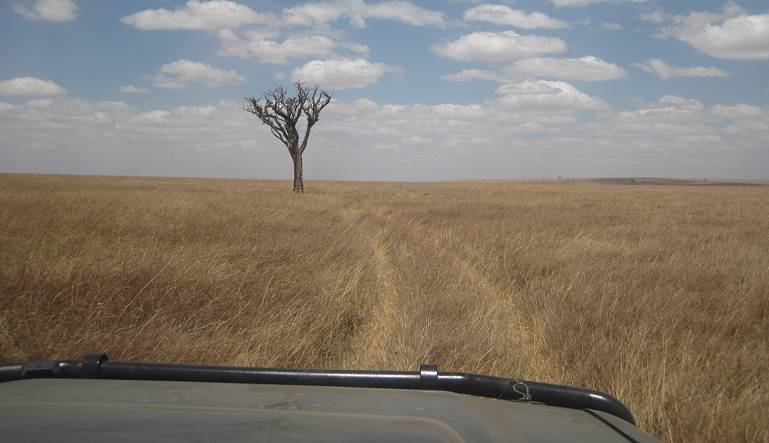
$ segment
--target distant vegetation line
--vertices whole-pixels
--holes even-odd
[[[0,174],[0,361],[78,357],[87,351],[106,351],[113,359],[264,366],[413,369],[422,361],[436,362],[442,370],[470,371],[590,387],[611,392],[629,405],[642,427],[667,441],[769,441],[765,418],[769,407],[769,188],[736,186],[613,186],[587,181],[553,183],[519,182],[376,183],[310,182],[305,195],[295,195],[280,181],[47,176]]]

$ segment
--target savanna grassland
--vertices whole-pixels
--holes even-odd
[[[415,369],[421,361],[436,362],[442,370],[469,371],[582,386],[608,391],[630,406],[641,427],[667,441],[767,441],[769,417],[769,187],[709,186],[630,186],[592,182],[541,183],[510,182],[405,184],[308,182],[306,195],[292,194],[290,182],[267,181],[0,175],[0,362],[42,358],[76,358],[88,351],[106,351],[112,359],[265,366]]]

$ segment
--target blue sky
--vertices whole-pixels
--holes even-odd
[[[197,1],[17,0],[0,5],[0,171],[146,175],[286,178],[292,173],[283,146],[240,108],[243,97],[295,79],[329,88],[336,94],[313,133],[305,162],[307,179],[422,180],[556,176],[655,176],[769,178],[769,5],[764,1],[552,0],[546,1],[380,1],[344,0],[305,2],[201,0]]]

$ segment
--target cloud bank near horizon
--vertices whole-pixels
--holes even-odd
[[[54,27],[59,32],[79,32],[73,26],[93,13],[109,16],[129,36],[153,38],[160,45],[176,36],[193,35],[212,44],[209,48],[135,59],[145,72],[114,79],[113,97],[102,97],[86,83],[73,82],[77,64],[9,75],[13,68],[0,70],[0,163],[6,171],[198,176],[285,177],[290,173],[280,143],[242,110],[237,91],[263,89],[283,81],[300,81],[336,90],[338,98],[327,108],[311,138],[307,165],[309,178],[421,180],[553,176],[643,175],[769,178],[769,89],[753,80],[752,69],[765,69],[769,55],[769,11],[751,11],[730,1],[717,11],[698,11],[694,2],[686,13],[670,13],[647,1],[552,0],[539,11],[492,3],[459,4],[443,9],[407,1],[339,0],[295,3],[266,11],[232,0],[195,0],[170,2],[159,8],[122,13],[65,0],[20,1],[2,20],[13,21],[15,33],[32,26]],[[649,45],[628,56],[622,43],[613,51],[597,45],[594,53],[574,33],[604,34],[620,41],[646,33]],[[624,22],[602,20],[600,10],[611,7],[636,11]],[[679,53],[689,47],[687,61],[664,51],[650,56],[650,48],[670,44]],[[419,45],[408,45],[397,38],[400,32],[425,38]],[[756,91],[750,95],[730,98],[730,88]],[[585,19],[567,19],[569,11],[584,11]],[[427,101],[421,94],[436,85]],[[618,106],[618,92],[626,102]]]

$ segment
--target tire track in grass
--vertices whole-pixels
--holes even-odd
[[[448,265],[459,272],[456,282],[460,285],[459,297],[478,297],[472,300],[473,312],[468,314],[468,324],[457,325],[457,328],[475,327],[487,333],[492,344],[485,352],[478,352],[479,356],[475,362],[467,361],[465,366],[466,370],[487,372],[505,376],[526,377],[537,379],[559,379],[561,371],[549,362],[543,349],[543,326],[537,324],[520,309],[521,300],[528,295],[520,290],[502,288],[493,282],[480,264],[472,258],[475,253],[470,245],[462,236],[449,229],[433,230],[414,223],[403,223],[411,228],[406,233],[415,242],[431,249],[436,257],[443,256],[448,259]],[[484,354],[490,356],[491,360],[483,358]],[[472,315],[482,320],[473,320]]]
[[[539,326],[520,309],[520,300],[528,295],[521,290],[503,288],[493,282],[484,269],[473,256],[477,254],[463,237],[446,228],[438,230],[406,221],[387,210],[386,203],[372,203],[372,206],[343,209],[342,216],[345,223],[359,227],[367,238],[372,252],[371,265],[376,286],[367,315],[368,320],[358,330],[353,338],[349,358],[345,359],[348,367],[409,368],[414,365],[414,359],[424,358],[443,343],[458,347],[448,361],[452,368],[507,376],[558,379],[560,373],[548,360],[543,352],[543,335]],[[453,303],[470,306],[471,310],[463,313],[461,323],[449,325],[427,315],[419,318],[417,313],[402,311],[412,306],[404,298],[403,282],[397,274],[402,267],[396,261],[415,274],[417,280],[424,271],[393,255],[395,248],[400,246],[429,255],[428,262],[448,269],[457,278],[449,278],[432,294],[418,294],[431,300],[419,301],[420,305],[432,303]],[[462,342],[462,330],[467,330],[468,341]],[[449,330],[458,331],[459,336],[446,336]],[[397,230],[397,239],[391,236]]]
[[[368,246],[372,253],[372,264],[376,291],[372,295],[371,306],[368,310],[368,322],[362,325],[353,341],[351,352],[347,359],[347,366],[360,368],[365,367],[383,368],[391,364],[391,346],[395,328],[398,322],[397,303],[399,296],[396,286],[396,276],[386,239],[387,233],[387,228],[378,228],[366,220],[362,209],[347,208],[342,211],[342,217],[347,224],[360,226],[368,240]],[[377,209],[373,212],[381,214],[381,210]]]
[[[555,376],[555,372],[544,356],[542,345],[543,336],[533,325],[533,321],[527,319],[520,308],[520,298],[526,295],[518,291],[502,289],[488,278],[484,272],[462,253],[456,253],[455,258],[467,276],[479,289],[488,305],[487,309],[495,311],[491,313],[492,329],[506,354],[516,359],[515,368],[516,374],[507,374],[521,377],[524,371],[529,378],[540,379]],[[499,306],[499,309],[492,309],[491,306]]]

